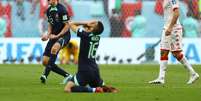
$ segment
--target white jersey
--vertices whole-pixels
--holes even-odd
[[[174,9],[179,8],[179,1],[177,0],[164,0],[163,4],[164,14],[164,19],[165,23],[164,21],[164,27],[165,29],[169,27],[170,24],[173,17],[173,13]],[[181,26],[178,18],[176,25],[173,27],[180,27]]]

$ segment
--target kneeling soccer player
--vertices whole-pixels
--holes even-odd
[[[71,22],[70,25],[71,29],[78,34],[76,35],[81,38],[80,43],[80,49],[78,61],[78,72],[72,77],[70,81],[68,81],[64,89],[65,92],[92,92],[90,93],[97,92],[117,92],[117,89],[108,86],[104,86],[104,83],[100,76],[100,74],[98,66],[96,63],[95,57],[97,49],[98,49],[100,38],[100,34],[103,32],[104,28],[102,22],[98,21],[91,21],[87,22],[79,22],[81,23]]]

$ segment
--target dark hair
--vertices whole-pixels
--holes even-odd
[[[69,48],[72,48],[73,46],[72,42],[68,42],[70,43],[66,46]]]
[[[97,35],[101,34],[103,32],[104,28],[103,23],[100,21],[99,20],[97,25],[92,32]]]

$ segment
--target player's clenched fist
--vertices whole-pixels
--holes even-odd
[[[42,36],[41,34],[41,40],[43,41],[47,41],[49,37],[48,36],[47,34],[43,34]]]

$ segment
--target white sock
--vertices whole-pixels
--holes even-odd
[[[186,58],[184,56],[180,61],[180,63],[184,65],[189,71],[191,74],[195,74],[196,73],[192,67],[188,62]]]
[[[92,92],[95,92],[96,90],[96,88],[92,88]]]
[[[160,62],[160,66],[159,75],[158,79],[164,79],[165,78],[166,68],[167,70],[167,65],[168,61],[166,60],[161,60]]]

